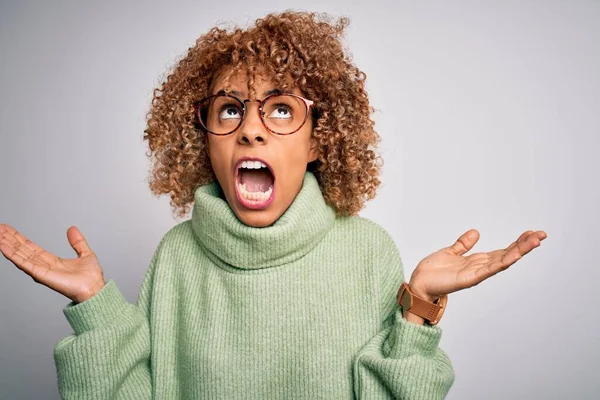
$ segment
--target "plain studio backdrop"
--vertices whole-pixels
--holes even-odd
[[[39,245],[64,258],[76,257],[66,238],[67,227],[77,225],[98,255],[107,280],[113,278],[128,300],[134,303],[151,256],[163,235],[181,220],[172,216],[168,196],[154,197],[147,186],[149,163],[142,135],[153,89],[199,36],[216,24],[232,22],[245,26],[269,12],[289,9],[325,12],[351,19],[344,42],[355,63],[367,74],[367,87],[381,141],[380,151],[385,162],[379,194],[360,214],[377,222],[392,234],[403,258],[406,280],[423,257],[452,244],[466,229],[477,228],[482,236],[470,253],[505,248],[527,229],[547,231],[548,239],[517,263],[475,287],[450,294],[446,314],[440,323],[443,333],[440,345],[449,354],[457,377],[447,399],[598,399],[600,354],[597,282],[600,277],[598,261],[600,110],[600,1],[433,1],[391,2],[341,1],[285,1],[173,2],[0,2],[0,223],[9,223]],[[61,310],[70,300],[33,280],[0,256],[0,399],[58,399],[53,349],[57,342],[72,332]]]

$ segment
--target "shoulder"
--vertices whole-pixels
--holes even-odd
[[[191,222],[191,219],[189,219],[176,224],[170,228],[163,236],[161,243],[170,244],[184,240],[188,240],[193,238],[193,234]]]
[[[169,229],[162,237],[155,252],[155,257],[167,253],[172,253],[173,248],[181,250],[182,245],[190,244],[194,246],[195,242],[191,225],[191,220],[185,220],[185,221],[178,223]]]

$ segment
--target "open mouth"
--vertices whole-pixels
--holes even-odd
[[[245,159],[238,163],[236,174],[236,193],[239,200],[245,207],[256,209],[267,207],[272,201],[274,197],[274,184],[275,178],[270,167],[263,161],[256,159]]]

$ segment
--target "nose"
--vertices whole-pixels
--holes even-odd
[[[246,100],[246,114],[242,123],[238,130],[238,137],[237,139],[240,144],[255,144],[266,143],[267,139],[268,133],[263,125],[260,115],[259,104],[253,104],[259,100]]]

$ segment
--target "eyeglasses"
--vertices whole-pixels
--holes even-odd
[[[262,100],[242,100],[235,96],[224,94],[217,94],[206,97],[194,104],[195,110],[202,127],[212,134],[217,135],[227,135],[232,133],[240,127],[246,116],[246,103],[252,101],[259,102],[258,112],[263,125],[270,132],[280,135],[287,135],[292,134],[299,130],[307,120],[313,101],[291,93],[275,93],[269,95]]]

